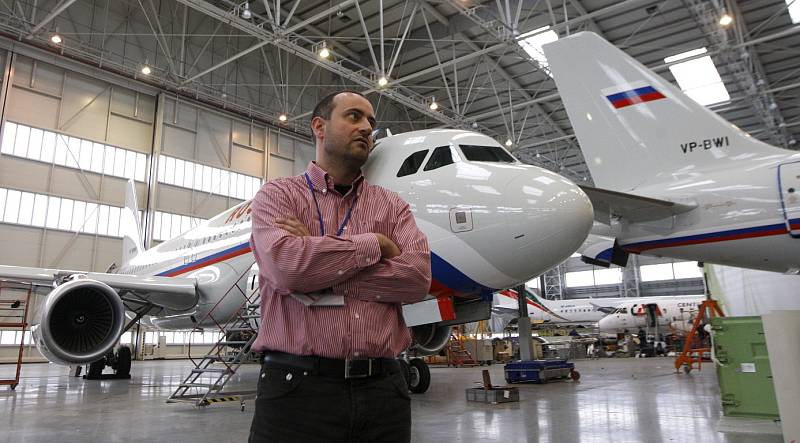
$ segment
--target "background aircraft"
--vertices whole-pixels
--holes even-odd
[[[562,300],[548,300],[537,296],[533,291],[526,289],[526,301],[528,309],[528,314],[532,322],[550,326],[596,326],[597,322],[611,312],[615,310],[617,306],[628,298],[586,298]],[[493,316],[499,316],[503,318],[506,325],[510,320],[518,317],[517,299],[519,294],[513,288],[495,293],[492,309]]]
[[[640,298],[620,303],[614,311],[600,320],[598,324],[601,333],[615,333],[627,330],[634,333],[640,329],[652,327],[654,323],[648,323],[648,319],[654,319],[657,323],[659,330],[665,333],[672,331],[681,333],[686,332],[691,328],[691,322],[699,310],[699,306],[706,297],[702,295],[692,296],[652,297]]]
[[[423,354],[439,351],[450,337],[450,325],[489,318],[492,292],[527,281],[566,259],[583,242],[592,224],[592,207],[588,198],[574,183],[552,172],[519,162],[489,136],[461,130],[423,130],[379,139],[363,171],[369,181],[398,192],[409,204],[419,226],[427,235],[432,253],[433,282],[428,300],[418,303],[417,309],[404,309],[408,326],[412,326],[416,353]],[[250,201],[245,201],[177,237],[144,251],[137,224],[138,214],[133,188],[129,187],[123,219],[123,263],[114,273],[106,273],[0,266],[0,279],[33,283],[50,290],[34,333],[37,348],[51,361],[66,364],[81,364],[103,359],[117,343],[125,325],[125,310],[144,316],[144,322],[158,329],[180,329],[213,325],[206,315],[213,308],[217,319],[230,318],[241,306],[244,294],[255,289],[257,275],[250,247]]]
[[[647,254],[780,272],[797,273],[800,269],[800,153],[777,148],[754,139],[700,104],[620,50],[593,33],[582,32],[543,46],[548,62],[596,187],[582,187],[594,204],[596,220],[608,225],[615,240],[605,251],[606,261],[624,265],[628,253]]]

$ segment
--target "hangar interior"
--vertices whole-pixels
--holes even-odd
[[[374,105],[380,129],[398,133],[422,129],[459,128],[481,132],[500,142],[520,161],[554,171],[582,186],[594,183],[540,45],[583,31],[595,32],[761,142],[795,150],[800,132],[800,103],[797,98],[800,38],[800,3],[789,0],[639,0],[401,1],[287,2],[212,0],[11,0],[0,2],[0,62],[3,68],[0,104],[0,265],[105,272],[121,260],[120,215],[128,179],[135,182],[145,247],[155,246],[252,197],[267,180],[301,174],[316,154],[308,125],[313,105],[329,92],[346,88],[364,92]],[[674,429],[693,419],[694,439],[721,441],[780,441],[772,428],[758,435],[712,430],[721,413],[712,369],[703,371],[695,394],[687,394],[679,379],[657,389],[627,385],[616,401],[613,394],[592,398],[593,392],[614,383],[627,384],[622,374],[643,377],[672,369],[650,362],[631,369],[615,361],[607,368],[588,360],[586,373],[597,377],[555,404],[563,386],[552,384],[521,410],[472,409],[462,405],[463,388],[475,381],[451,368],[433,371],[434,387],[414,401],[414,441],[499,438],[551,441],[588,441],[611,438],[609,428],[618,425],[636,441],[663,441],[671,430],[651,433],[650,424],[659,423]],[[592,266],[575,255],[527,285],[548,301],[591,298],[703,295],[705,288],[702,270],[692,261],[632,255],[625,268]],[[186,358],[190,340],[200,354],[220,337],[214,332],[139,330],[126,332],[121,341],[135,346],[139,358],[166,336],[165,358]],[[125,404],[147,400],[160,409],[171,385],[186,370],[178,363],[147,363],[139,383],[112,388]],[[30,364],[23,368],[23,393],[54,382],[66,396],[75,396],[78,382],[54,369]],[[0,329],[0,363],[16,363],[20,340],[25,340],[23,359],[27,364],[46,361],[31,343],[29,332]],[[248,419],[226,410],[234,430],[217,438],[243,439]],[[645,411],[660,401],[687,403],[686,409],[668,408],[662,419]],[[0,408],[10,414],[24,407],[9,390]],[[446,402],[451,414],[472,414],[446,421],[435,411]],[[575,434],[560,435],[556,430],[575,421],[584,423]],[[48,408],[48,395],[29,394],[38,407]],[[140,438],[135,428],[123,427],[122,439]],[[191,418],[189,435],[204,428],[199,419]],[[602,410],[618,417],[605,421],[591,417]],[[73,431],[80,426],[61,415],[59,421]],[[150,394],[143,393],[147,383],[164,385]],[[32,442],[45,437],[45,431],[31,434]],[[235,381],[247,385],[247,370]],[[703,68],[713,70],[708,79],[700,75]],[[90,395],[103,395],[100,387],[92,387]],[[562,419],[554,413],[572,410]],[[720,25],[723,14],[733,19]],[[594,436],[591,427],[605,428]],[[86,438],[101,441],[101,433]],[[28,315],[38,316],[38,305]]]

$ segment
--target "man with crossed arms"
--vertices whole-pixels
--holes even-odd
[[[419,301],[426,296],[431,283],[430,252],[425,235],[418,229],[408,205],[395,193],[367,182],[360,172],[373,146],[374,109],[362,94],[346,90],[323,98],[313,112],[311,126],[316,142],[316,158],[302,175],[274,180],[265,184],[253,199],[251,245],[260,270],[261,324],[253,349],[264,353],[255,411],[250,434],[250,442],[282,441],[293,442],[410,442],[410,398],[397,356],[410,345],[411,337],[403,319],[401,304]],[[313,303],[320,295],[325,303]]]

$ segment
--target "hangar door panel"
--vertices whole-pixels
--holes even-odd
[[[800,238],[800,162],[780,164],[778,169],[781,201],[787,228],[791,236],[796,238]]]

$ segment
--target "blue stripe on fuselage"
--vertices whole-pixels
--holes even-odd
[[[499,290],[495,288],[490,288],[475,281],[442,258],[432,252],[431,259],[432,278],[454,292],[472,294],[492,292]],[[187,271],[200,268],[207,265],[215,263],[218,259],[249,247],[249,242],[240,244],[192,262],[159,273],[158,276],[172,276],[181,274],[183,270]]]

